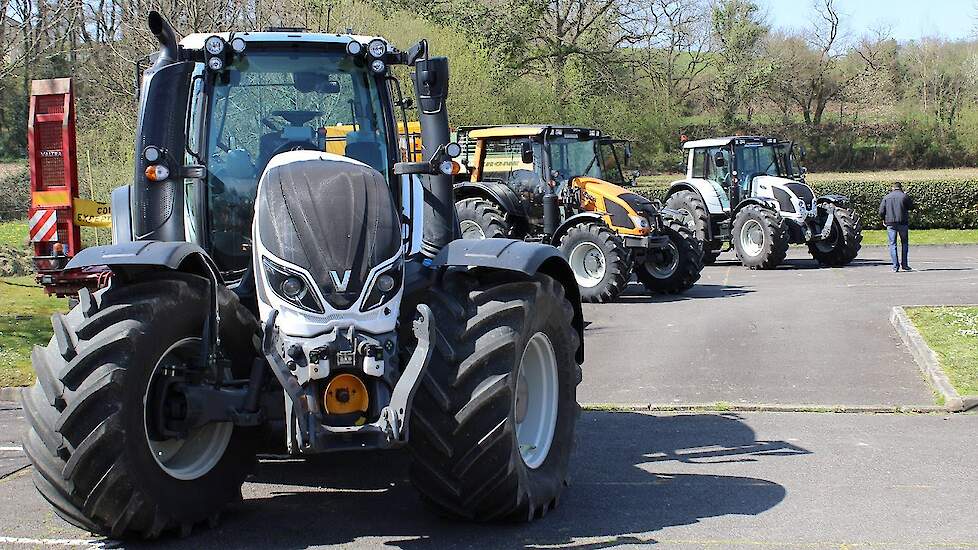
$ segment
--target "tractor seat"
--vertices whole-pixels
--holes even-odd
[[[345,135],[346,146],[344,155],[348,157],[364,163],[383,173],[387,170],[386,169],[380,147],[377,142],[377,138],[376,133],[368,130],[354,130]]]

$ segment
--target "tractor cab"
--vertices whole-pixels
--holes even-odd
[[[397,158],[398,138],[390,100],[390,82],[385,70],[375,71],[362,57],[349,54],[346,47],[352,40],[394,52],[383,39],[371,37],[341,37],[324,34],[305,34],[300,48],[291,47],[294,38],[283,32],[259,32],[234,35],[190,34],[179,43],[185,48],[210,52],[208,38],[216,35],[235,50],[219,72],[208,66],[209,57],[194,62],[187,132],[186,163],[204,166],[204,178],[184,180],[186,238],[208,250],[226,278],[236,279],[247,269],[252,255],[251,228],[258,183],[270,160],[277,154],[294,150],[326,151],[329,129],[337,127],[348,128],[338,149],[341,155],[368,165],[393,180],[392,167]]]
[[[572,214],[581,210],[575,197],[587,183],[611,185],[606,191],[617,185],[630,185],[632,181],[626,179],[623,167],[631,156],[629,142],[603,136],[599,130],[582,128],[535,125],[518,125],[458,130],[463,142],[475,143],[463,160],[467,164],[469,181],[503,184],[522,200],[522,211],[538,223],[544,224],[544,195],[551,194]]]

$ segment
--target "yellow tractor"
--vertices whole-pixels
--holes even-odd
[[[629,142],[608,138],[595,129],[548,125],[509,125],[458,129],[458,140],[463,150],[462,162],[466,170],[455,185],[456,206],[463,238],[476,239],[504,237],[548,243],[559,248],[573,270],[584,301],[599,302],[614,300],[624,289],[634,272],[647,290],[657,293],[677,293],[689,289],[699,278],[703,265],[700,245],[678,211],[671,211],[624,187],[634,181],[622,171],[631,157]]]

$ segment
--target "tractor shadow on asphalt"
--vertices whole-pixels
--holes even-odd
[[[753,288],[744,286],[701,283],[694,284],[690,289],[678,294],[658,294],[650,295],[640,283],[631,282],[615,302],[611,302],[607,305],[616,303],[625,304],[665,303],[705,299],[738,297],[755,292]]]
[[[854,268],[887,266],[891,265],[889,261],[874,259],[856,259],[844,266],[836,267],[821,266],[818,262],[810,258],[787,258],[772,271],[815,270],[850,269]],[[713,264],[713,267],[730,267],[748,270],[735,259],[727,259],[725,260],[719,260]]]
[[[399,452],[332,455],[306,462],[295,460],[262,461],[256,476],[244,487],[245,500],[231,507],[219,529],[199,533],[185,541],[195,547],[305,548],[309,546],[335,544],[384,545],[409,548],[493,547],[504,548],[539,546],[596,549],[621,545],[654,543],[654,533],[666,527],[694,524],[706,518],[730,515],[755,516],[779,504],[787,494],[784,487],[769,480],[723,474],[725,468],[743,472],[746,463],[785,459],[811,452],[783,441],[758,441],[752,429],[735,414],[674,414],[657,416],[634,413],[587,412],[582,415],[578,429],[578,443],[572,463],[572,483],[556,510],[532,524],[493,523],[477,524],[442,519],[426,510],[407,480],[408,454]]]

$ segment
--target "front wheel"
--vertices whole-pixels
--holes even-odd
[[[678,220],[667,220],[662,232],[669,237],[668,248],[648,251],[644,262],[637,265],[636,273],[639,280],[648,291],[655,293],[679,293],[691,288],[700,277],[703,266],[703,254],[700,248],[700,243],[690,229]]]
[[[738,258],[743,265],[751,269],[773,269],[783,262],[787,254],[789,243],[787,231],[784,220],[779,213],[755,204],[750,204],[738,211],[733,224],[732,237],[734,248]]]
[[[861,223],[858,217],[852,210],[840,207],[836,207],[833,225],[828,238],[810,242],[808,245],[810,253],[819,264],[825,266],[838,267],[846,265],[856,258],[861,247],[862,235]]]
[[[434,352],[416,396],[410,419],[409,444],[413,457],[410,479],[427,503],[444,515],[482,521],[498,519],[533,520],[554,507],[568,481],[568,466],[579,408],[575,392],[582,375],[575,358],[580,339],[572,324],[573,308],[560,283],[542,273],[529,278],[513,274],[489,272],[478,275],[456,273],[446,278],[443,285],[432,288],[426,302],[431,308],[440,338],[434,342]]]
[[[581,300],[585,302],[605,302],[615,300],[624,289],[631,276],[631,258],[620,237],[603,224],[591,223],[574,226],[560,239],[559,248],[564,258],[568,261],[580,289]]]
[[[174,437],[164,419],[180,402],[168,401],[163,409],[170,383],[200,373],[200,339],[207,308],[208,280],[184,273],[159,273],[130,284],[116,284],[94,295],[82,290],[80,303],[69,314],[53,316],[54,336],[47,347],[35,347],[31,357],[38,381],[24,396],[24,410],[29,426],[23,447],[34,466],[34,484],[62,518],[79,527],[116,538],[136,536],[151,539],[170,529],[186,534],[199,522],[214,523],[226,504],[240,498],[240,487],[253,465],[255,455],[250,434],[228,423],[205,424]],[[256,353],[252,341],[258,326],[254,318],[226,288],[219,287],[221,341],[237,377],[247,372]]]

